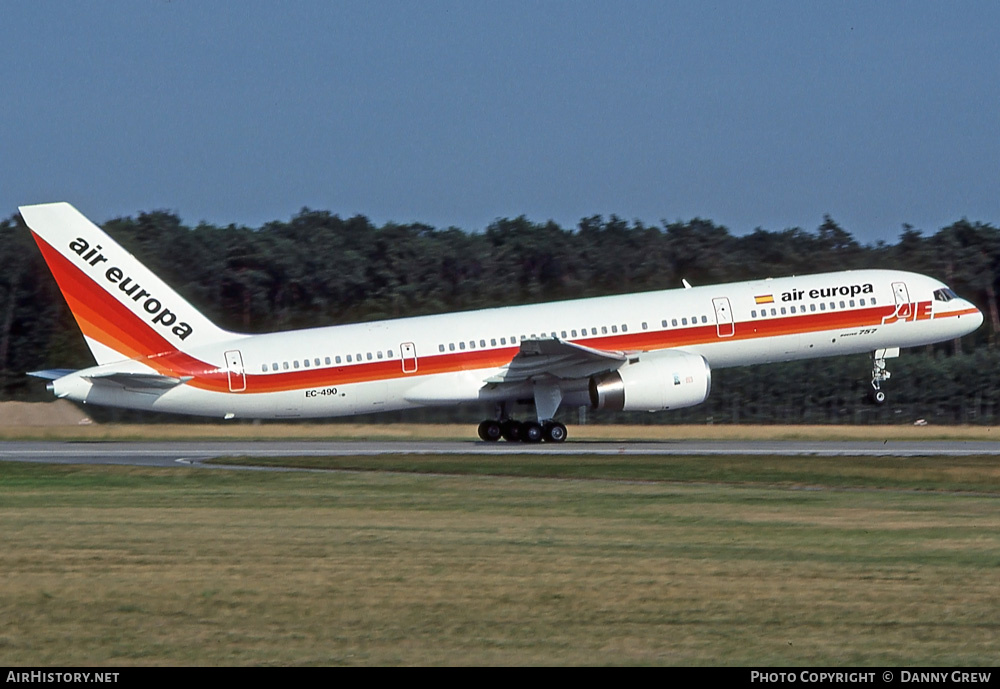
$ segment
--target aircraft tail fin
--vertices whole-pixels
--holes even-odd
[[[67,202],[20,207],[21,216],[31,231],[98,364],[188,350],[234,337],[215,325],[103,231]]]

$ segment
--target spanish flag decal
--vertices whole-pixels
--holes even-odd
[[[772,294],[765,295],[755,296],[755,304],[767,304],[775,302]]]

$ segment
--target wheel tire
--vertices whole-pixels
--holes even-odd
[[[545,424],[544,431],[544,440],[548,442],[560,443],[565,441],[567,436],[567,430],[564,424],[556,422]]]
[[[521,440],[523,435],[523,425],[519,422],[512,419],[508,419],[500,423],[501,435],[507,442],[517,442]]]
[[[886,400],[886,396],[884,391],[880,390],[874,390],[871,394],[871,400],[874,404],[879,405],[884,404]]]
[[[537,443],[542,441],[544,434],[542,426],[536,422],[525,422],[523,425],[523,431],[522,440],[527,443]]]
[[[483,441],[492,442],[498,441],[502,435],[500,423],[494,420],[485,420],[479,424],[478,431],[479,436]]]

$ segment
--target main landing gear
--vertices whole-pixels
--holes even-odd
[[[543,423],[531,421],[521,422],[508,418],[497,420],[488,419],[481,422],[478,428],[479,437],[484,441],[495,442],[502,438],[509,442],[516,442],[537,443],[542,441],[559,443],[565,441],[567,434],[567,430],[564,424],[550,420]]]
[[[891,374],[886,368],[886,359],[898,357],[899,353],[899,348],[889,348],[885,349],[875,350],[872,354],[872,359],[873,363],[871,384],[872,388],[869,394],[870,400],[877,405],[881,405],[885,403],[886,399],[886,394],[881,388],[883,382],[890,379]]]
[[[537,443],[542,441],[558,443],[565,441],[567,434],[567,430],[564,424],[550,420],[542,422],[529,421],[521,422],[513,419],[508,416],[506,403],[498,403],[496,410],[497,419],[486,419],[479,424],[478,431],[479,436],[483,441],[494,442],[503,439],[509,442]]]

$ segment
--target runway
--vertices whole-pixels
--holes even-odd
[[[685,441],[666,442],[569,442],[557,445],[545,444],[537,445],[462,441],[444,442],[418,441],[282,441],[98,442],[8,441],[0,442],[0,461],[9,461],[60,464],[120,465],[153,467],[205,466],[204,461],[217,457],[370,456],[402,454],[447,455],[533,455],[708,456],[743,455],[836,457],[841,456],[877,457],[906,457],[1000,455],[1000,442],[978,441],[824,441],[820,442],[798,441]]]

